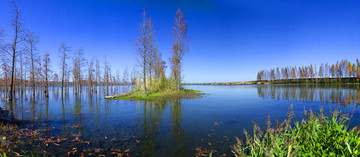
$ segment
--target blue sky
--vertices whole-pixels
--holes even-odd
[[[168,62],[171,52],[171,31],[175,14],[177,9],[182,9],[188,24],[188,34],[191,50],[184,56],[183,67],[184,82],[218,82],[255,80],[258,70],[287,66],[297,66],[313,64],[319,65],[323,62],[334,63],[338,60],[347,59],[354,61],[359,57],[360,47],[360,1],[316,0],[270,1],[256,0],[233,1],[205,0],[116,0],[17,0],[25,28],[39,35],[40,39],[38,46],[40,53],[49,52],[52,59],[53,69],[58,69],[58,58],[57,53],[61,42],[65,42],[75,50],[80,47],[84,48],[86,58],[96,57],[103,61],[105,54],[114,72],[117,68],[121,71],[127,66],[131,69],[136,63],[136,56],[134,43],[141,20],[142,9],[146,7],[154,21],[154,25],[156,33],[156,41],[164,60]],[[7,0],[0,0],[0,25],[10,37],[12,32],[9,27],[11,20],[9,12],[11,8]],[[168,74],[171,69],[167,69]]]

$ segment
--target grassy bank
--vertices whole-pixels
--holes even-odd
[[[205,94],[198,90],[186,89],[182,89],[179,91],[170,90],[166,90],[151,92],[146,92],[146,94],[143,90],[135,89],[129,93],[118,95],[112,98],[106,100],[116,99],[117,100],[134,100],[145,101],[164,100],[183,99],[198,98],[200,97]]]
[[[246,138],[245,143],[237,139],[238,142],[231,148],[235,156],[356,156],[360,155],[360,132],[358,127],[350,129],[347,124],[350,119],[348,115],[337,111],[333,111],[331,116],[326,116],[322,109],[320,109],[319,113],[314,113],[310,110],[305,112],[306,119],[304,119],[300,122],[292,123],[293,116],[292,105],[288,114],[288,119],[280,124],[276,121],[276,127],[272,129],[269,116],[268,118],[267,125],[267,129],[264,133],[257,124],[254,125],[253,135],[251,135],[244,131]]]

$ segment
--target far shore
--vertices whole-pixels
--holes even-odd
[[[290,79],[270,80],[253,81],[237,82],[221,82],[203,83],[183,83],[183,85],[247,85],[266,84],[356,84],[354,85],[360,84],[360,78],[354,77],[346,77],[342,78],[312,78],[294,79]]]

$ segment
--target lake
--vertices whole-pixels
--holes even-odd
[[[17,88],[16,101],[13,105],[2,101],[0,105],[3,109],[10,110],[8,120],[25,120],[20,127],[36,130],[41,129],[45,133],[41,136],[72,139],[77,138],[90,143],[83,145],[72,145],[50,146],[44,149],[53,154],[64,156],[75,147],[79,150],[95,151],[100,150],[97,155],[102,154],[110,156],[114,149],[125,150],[131,156],[192,156],[196,153],[195,148],[201,147],[202,149],[215,150],[220,154],[232,155],[230,146],[236,143],[235,137],[244,138],[243,129],[247,129],[251,133],[254,121],[265,129],[268,115],[270,116],[272,124],[275,124],[275,120],[282,121],[287,118],[287,113],[292,103],[296,119],[301,120],[304,116],[304,111],[312,108],[315,112],[322,106],[327,113],[330,108],[336,108],[350,114],[355,109],[354,116],[350,122],[351,127],[360,124],[360,113],[358,108],[360,92],[359,86],[337,86],[309,85],[254,85],[232,86],[187,85],[184,87],[203,91],[208,94],[201,98],[153,102],[141,102],[122,100],[104,100],[105,95],[119,94],[128,92],[134,87],[130,86],[115,86],[105,91],[103,87],[99,87],[99,93],[89,92],[83,87],[81,94],[75,96],[72,87],[68,88],[62,97],[59,87],[49,87],[49,99],[45,99],[44,93],[38,88],[36,92],[35,102],[32,101],[30,88],[25,88],[22,93]],[[5,97],[6,93],[2,88],[0,92],[1,97]]]

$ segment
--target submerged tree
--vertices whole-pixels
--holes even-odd
[[[48,89],[49,83],[48,84],[49,80],[49,75],[50,71],[49,67],[50,61],[49,54],[47,53],[45,53],[43,61],[43,66],[44,68],[43,71],[44,69],[43,73],[45,78],[45,87],[44,91],[46,99],[48,96],[49,98],[49,93]]]
[[[181,62],[185,53],[188,52],[189,48],[189,42],[187,38],[187,26],[183,13],[179,8],[176,13],[175,22],[172,33],[173,34],[172,38],[174,43],[173,44],[173,56],[171,60],[172,60],[173,66],[173,74],[176,81],[178,91],[180,90],[181,78]]]
[[[97,91],[98,87],[96,86],[98,86],[100,81],[101,81],[101,77],[100,64],[98,59],[95,59],[95,93],[97,93]]]
[[[65,82],[65,74],[67,66],[67,62],[66,61],[68,57],[68,53],[70,50],[70,48],[64,43],[62,43],[59,49],[60,57],[59,55],[61,63],[60,64],[62,73],[61,74],[61,94],[63,94],[63,90]]]
[[[73,63],[74,67],[73,68],[73,75],[74,79],[73,80],[75,93],[81,92],[82,78],[82,67],[84,64],[85,60],[83,56],[84,52],[85,51],[81,48],[79,48],[76,53],[75,55],[74,53]]]
[[[22,30],[21,21],[19,15],[19,11],[16,3],[14,2],[16,1],[10,1],[10,5],[11,4],[13,8],[11,13],[13,14],[14,18],[12,22],[12,26],[14,30],[14,34],[13,42],[11,46],[11,51],[12,49],[11,55],[12,59],[11,70],[11,77],[10,84],[9,97],[9,101],[12,101],[13,99],[13,95],[15,90],[14,85],[15,66],[15,62],[18,51],[17,49],[18,45],[18,44],[21,40],[21,34]]]
[[[38,41],[38,38],[34,33],[28,32],[25,37],[25,41],[27,42],[27,47],[28,57],[28,63],[29,63],[31,67],[30,68],[30,80],[32,88],[32,96],[34,99],[35,95],[35,72],[36,74],[35,67],[35,60],[38,54],[36,52],[36,48],[35,46]]]
[[[2,85],[3,86],[5,87],[5,91],[7,90],[8,82],[8,78],[10,70],[9,61],[10,63],[8,56],[6,52],[7,52],[6,44],[3,41],[4,36],[4,32],[3,29],[0,29],[0,54],[2,55],[1,60],[1,65],[2,73],[1,75],[3,76]],[[5,97],[7,97],[6,94],[9,94],[5,92]]]
[[[94,58],[92,58],[89,63],[88,66],[88,77],[87,81],[88,83],[88,87],[89,91],[93,91],[94,74],[95,71],[93,65],[94,67]]]

